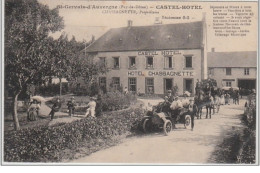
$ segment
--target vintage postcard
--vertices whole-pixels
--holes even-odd
[[[2,165],[154,165],[258,165],[259,161],[257,93],[258,95],[258,1],[187,1],[183,2],[169,1],[101,1],[73,0],[4,0],[3,5],[3,32],[4,36],[2,66],[2,146]]]

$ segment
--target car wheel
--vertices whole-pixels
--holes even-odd
[[[185,115],[185,120],[184,124],[185,128],[190,129],[191,129],[191,116],[189,115]]]
[[[170,120],[166,120],[164,123],[164,126],[163,127],[164,133],[166,136],[171,132],[172,128],[172,124]]]
[[[145,119],[143,122],[142,128],[143,126],[143,130],[146,134],[148,131],[148,125],[147,127],[148,121],[150,119]]]

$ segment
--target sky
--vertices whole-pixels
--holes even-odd
[[[241,3],[235,2],[191,2],[149,1],[95,1],[73,0],[37,0],[41,3],[47,5],[52,9],[62,5],[63,7],[96,5],[118,7],[118,8],[123,7],[122,10],[126,8],[130,9],[130,5],[135,7],[139,6],[141,8],[136,8],[138,14],[108,14],[106,10],[99,9],[67,8],[59,8],[59,14],[64,18],[65,27],[63,31],[71,37],[73,34],[76,38],[76,40],[81,41],[85,40],[89,41],[92,37],[92,35],[97,39],[111,28],[126,27],[128,19],[133,21],[133,26],[138,26],[153,25],[157,17],[163,24],[181,23],[185,23],[197,21],[201,21],[204,12],[206,14],[208,50],[209,52],[213,46],[216,52],[231,51],[257,51],[257,25],[258,19],[257,2],[245,2]],[[212,27],[213,23],[213,11],[211,6],[238,6],[251,6],[253,14],[251,25],[246,27],[250,32],[245,36],[241,37],[236,36],[230,37],[216,37]],[[176,5],[180,6],[185,5],[201,5],[200,9],[168,9]],[[148,11],[159,12],[154,14],[140,14],[139,11]],[[53,34],[53,37],[58,37],[61,33],[60,32]],[[180,17],[182,19],[175,19]],[[165,8],[163,9],[157,9],[159,8]],[[172,19],[166,19],[170,17]]]

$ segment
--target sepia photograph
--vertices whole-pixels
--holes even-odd
[[[259,165],[259,157],[258,78],[258,1],[129,1],[49,0],[3,0],[2,5],[2,18],[1,115],[1,165],[7,166],[18,165],[178,165],[227,165],[238,166]]]

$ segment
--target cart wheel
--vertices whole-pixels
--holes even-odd
[[[185,117],[185,121],[184,124],[185,128],[190,129],[191,129],[191,116],[190,115],[186,115]]]
[[[171,132],[172,128],[172,124],[170,120],[166,120],[164,123],[164,126],[163,127],[164,133],[166,136]]]
[[[146,134],[148,131],[148,126],[147,128],[148,119],[145,119],[143,122],[142,128],[143,126],[143,130]]]

